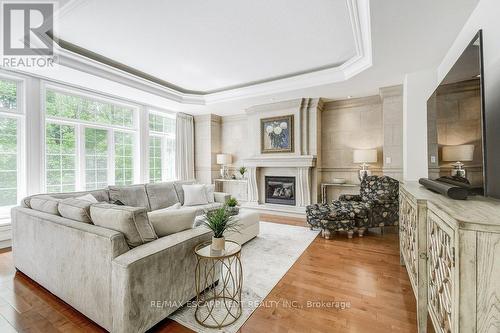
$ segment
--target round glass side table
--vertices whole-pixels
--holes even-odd
[[[210,328],[219,328],[224,327],[233,323],[241,316],[242,310],[241,302],[242,280],[242,267],[240,259],[241,247],[238,243],[226,240],[225,245],[225,249],[221,251],[213,251],[211,248],[211,242],[205,242],[196,246],[194,251],[197,258],[197,262],[195,272],[195,278],[197,298],[195,313],[195,319],[200,325]]]

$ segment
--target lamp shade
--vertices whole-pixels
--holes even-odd
[[[377,150],[375,149],[367,149],[365,150],[354,150],[353,153],[353,162],[356,163],[376,163],[377,161]]]
[[[458,145],[456,146],[444,146],[442,149],[442,160],[445,161],[461,162],[466,161],[473,161],[474,145]]]
[[[224,165],[228,165],[232,163],[232,158],[231,154],[217,154],[216,158],[217,160],[217,164]]]

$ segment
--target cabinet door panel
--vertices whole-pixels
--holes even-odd
[[[428,288],[428,300],[429,312],[433,321],[436,332],[457,332],[457,328],[454,326],[456,313],[455,312],[455,281],[456,270],[455,269],[455,235],[452,229],[442,220],[437,216],[429,211],[427,222]]]
[[[418,287],[418,242],[417,219],[417,207],[402,193],[400,193],[400,238],[400,247],[415,295]]]

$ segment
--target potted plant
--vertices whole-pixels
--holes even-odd
[[[233,196],[226,201],[226,209],[230,216],[233,216],[238,214],[239,212],[238,201]]]
[[[241,174],[241,178],[244,179],[244,176],[247,170],[247,168],[243,166],[242,165],[239,169],[239,173]]]
[[[224,233],[227,231],[237,231],[238,220],[233,218],[226,209],[225,207],[222,207],[211,211],[207,211],[203,220],[202,225],[209,229],[213,232],[212,240],[211,249],[215,251],[221,251],[225,249],[225,240]]]

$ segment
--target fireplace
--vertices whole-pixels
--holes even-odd
[[[295,182],[295,177],[287,177],[265,176],[265,203],[278,204],[294,206],[296,205]]]

